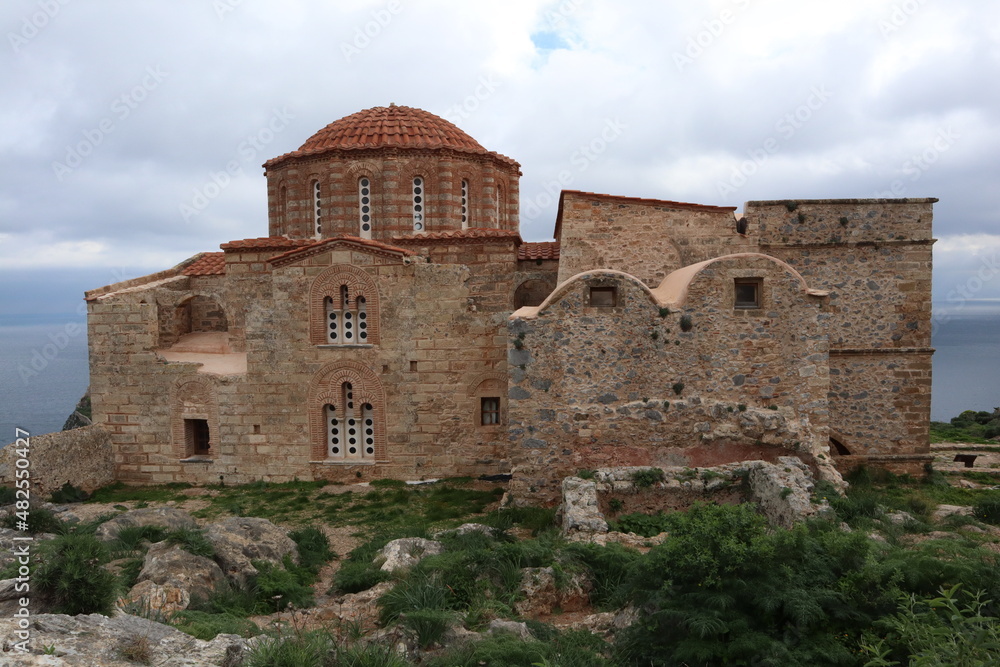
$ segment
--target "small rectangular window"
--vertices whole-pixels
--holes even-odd
[[[203,419],[184,419],[186,452],[188,456],[207,456],[210,452],[210,435],[208,421]]]
[[[481,397],[481,425],[494,425],[500,423],[500,397]]]
[[[590,307],[602,307],[609,308],[616,307],[617,303],[617,295],[615,287],[590,287]]]
[[[761,307],[761,294],[762,280],[758,278],[736,278],[734,284],[734,307],[738,309],[755,309]]]

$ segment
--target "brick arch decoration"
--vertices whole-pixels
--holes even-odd
[[[183,378],[175,381],[171,389],[170,410],[171,435],[174,458],[183,459],[188,457],[184,419],[205,419],[209,424],[210,446],[213,457],[219,455],[219,406],[215,384],[208,379],[200,378]]]
[[[327,459],[326,420],[323,408],[328,404],[336,404],[341,400],[340,389],[344,382],[351,382],[356,406],[366,403],[372,404],[375,416],[375,463],[388,463],[388,453],[386,445],[386,403],[384,389],[378,376],[371,368],[358,362],[350,361],[339,361],[325,365],[312,379],[309,390],[309,416],[311,439],[311,461],[323,461]],[[357,461],[350,461],[345,463],[357,465]]]
[[[500,424],[507,424],[508,395],[508,377],[506,373],[498,371],[487,371],[476,376],[468,386],[467,393],[474,418],[475,424],[479,425],[479,407],[478,399],[484,396],[495,395],[500,398]]]
[[[370,274],[363,269],[352,265],[334,265],[315,278],[311,286],[309,299],[310,341],[313,345],[327,345],[325,297],[333,298],[334,307],[339,309],[341,305],[341,285],[347,285],[350,295],[365,295],[368,326],[368,345],[377,345],[380,340],[380,300],[377,284]]]

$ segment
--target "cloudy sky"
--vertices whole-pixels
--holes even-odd
[[[750,199],[935,196],[935,300],[955,308],[1000,303],[1000,84],[1000,3],[965,0],[740,0],[651,2],[508,0],[502,3],[447,0],[286,0],[280,3],[261,0],[4,0],[0,19],[0,313],[70,312],[84,290],[161,269],[229,240],[266,235],[266,194],[261,162],[296,148],[325,124],[361,109],[393,103],[420,107],[453,121],[488,147],[522,163],[522,236],[527,240],[551,239],[557,193],[564,188],[740,207]]]

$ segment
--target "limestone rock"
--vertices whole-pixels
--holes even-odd
[[[226,576],[236,581],[244,581],[249,577],[257,574],[257,569],[252,565],[251,560],[265,560],[280,564],[286,555],[290,555],[294,560],[298,559],[297,547],[282,529],[265,519],[249,517],[232,517],[210,525],[206,529],[206,537],[215,549],[215,559]]]
[[[632,605],[616,611],[591,614],[578,621],[571,623],[568,627],[575,629],[584,629],[596,634],[609,637],[635,623],[639,618],[639,610]]]
[[[466,523],[456,528],[439,531],[431,535],[435,539],[439,539],[443,536],[448,535],[457,535],[462,536],[470,533],[477,532],[490,536],[494,535],[494,529],[485,525],[477,523]]]
[[[390,542],[378,552],[377,559],[384,559],[380,569],[390,573],[411,568],[427,556],[437,555],[443,552],[443,546],[438,542],[421,538],[401,538]]]
[[[526,568],[522,570],[522,580],[520,591],[525,598],[514,605],[518,615],[536,617],[542,615],[548,615],[558,608],[565,612],[577,612],[589,606],[589,594],[593,587],[588,579],[578,574],[572,576],[560,586],[556,581],[554,569],[550,566],[540,568]]]
[[[169,531],[185,528],[196,528],[197,524],[189,514],[178,509],[169,507],[160,507],[156,508],[145,508],[128,511],[100,525],[95,532],[97,538],[103,541],[110,541],[115,539],[123,528],[137,526],[155,526],[163,528]]]
[[[144,601],[152,610],[171,611],[186,609],[192,597],[207,598],[215,588],[226,580],[220,567],[213,561],[207,558],[190,554],[179,547],[161,542],[151,546],[145,557],[143,568],[137,579],[137,583],[128,594],[127,599],[133,601]]]
[[[935,521],[940,521],[949,516],[954,515],[972,516],[972,507],[966,506],[943,505],[938,505],[937,509],[933,512],[932,516]]]
[[[504,633],[508,633],[513,634],[525,642],[534,639],[525,622],[517,622],[500,619],[495,619],[490,621],[488,628],[488,634],[493,635]]]
[[[768,521],[772,525],[788,528],[807,517],[815,515],[820,509],[812,503],[811,494],[814,484],[810,469],[796,457],[779,457],[776,465],[759,462],[750,471],[750,486],[755,497]]]
[[[564,533],[569,533],[574,531],[595,532],[608,532],[608,525],[599,508],[597,497],[597,486],[595,482],[575,477],[566,477],[562,483],[562,528]]]
[[[347,594],[333,599],[335,605],[329,606],[319,611],[319,619],[325,621],[338,620],[341,624],[346,623],[368,630],[378,626],[378,622],[380,610],[377,603],[379,598],[393,588],[395,582],[382,582],[367,590],[352,594]]]
[[[124,642],[145,638],[153,664],[175,667],[234,667],[241,663],[245,645],[243,639],[235,635],[220,635],[210,641],[202,641],[171,627],[141,618],[124,614],[110,618],[97,614],[73,616],[41,614],[32,616],[30,629],[31,637],[30,646],[32,653],[24,654],[9,650],[20,640],[17,636],[17,619],[8,617],[0,618],[0,639],[5,650],[0,656],[0,666],[4,667],[17,665],[63,667],[134,667],[136,663],[122,658],[118,649]],[[55,655],[43,655],[44,647],[54,647]]]

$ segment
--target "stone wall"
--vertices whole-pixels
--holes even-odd
[[[481,425],[481,398],[500,397],[502,416],[506,414],[506,318],[511,309],[510,277],[516,269],[516,235],[476,240],[422,239],[409,250],[388,250],[332,241],[332,247],[276,264],[269,261],[278,250],[228,249],[226,275],[191,279],[181,291],[154,284],[144,291],[105,295],[90,305],[95,417],[112,430],[118,478],[131,482],[156,483],[181,480],[204,483],[325,478],[342,481],[380,477],[412,478],[507,472],[505,424]],[[233,351],[246,355],[246,373],[205,373],[195,362],[164,361],[157,356],[158,305],[186,299],[195,292],[213,296],[229,321]],[[369,306],[379,325],[377,345],[317,345],[310,330],[317,315],[311,297],[313,284],[339,267],[352,275],[363,273],[375,290],[369,294]],[[377,451],[366,461],[333,461],[326,457],[322,410],[341,381],[349,377],[375,407]],[[211,457],[196,459],[184,457],[184,418],[206,419],[211,432]],[[448,264],[427,263],[426,256],[447,260]],[[105,323],[133,321],[132,327]]]
[[[814,465],[826,467],[828,367],[827,340],[821,324],[825,298],[809,293],[800,277],[785,264],[761,255],[737,255],[707,264],[687,281],[682,302],[669,301],[663,293],[655,296],[633,276],[609,271],[588,272],[561,286],[542,308],[517,310],[510,321],[510,429],[515,497],[555,502],[559,479],[580,469],[624,465],[709,465],[757,458],[769,460],[796,450]],[[762,278],[765,309],[738,311],[733,308],[733,280],[750,275]],[[614,286],[617,300],[613,309],[589,306],[590,288]]]
[[[93,425],[60,432],[31,436],[25,449],[22,443],[13,443],[0,450],[0,484],[11,486],[15,484],[17,470],[16,461],[26,449],[29,467],[32,495],[37,499],[48,496],[67,482],[88,492],[115,481],[113,455],[110,433],[100,425]]]
[[[931,385],[931,330],[932,206],[936,199],[902,199],[894,200],[819,200],[748,202],[745,213],[751,229],[756,231],[762,251],[787,261],[815,288],[831,291],[828,326],[831,352],[831,428],[852,454],[912,457],[908,472],[919,472],[928,456]]]
[[[733,207],[719,207],[568,191],[563,191],[554,235],[561,244],[558,282],[563,282],[579,272],[602,268],[624,271],[637,277],[650,287],[656,287],[666,275],[679,268],[715,257],[734,253],[757,250],[753,240],[737,233]]]

